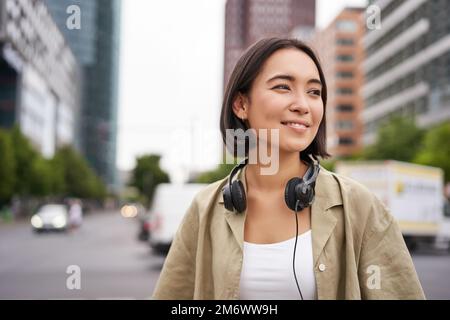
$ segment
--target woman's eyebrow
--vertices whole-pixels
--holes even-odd
[[[323,86],[321,81],[319,79],[313,78],[309,80],[308,80],[307,84],[314,84],[312,83],[320,85],[321,87]]]
[[[294,76],[286,74],[278,74],[267,80],[267,83],[269,83],[274,80],[278,79],[287,80],[293,82],[295,82],[296,78]],[[322,82],[318,79],[314,78],[307,80],[307,84],[311,84],[314,83],[319,85],[322,86]]]
[[[279,74],[274,76],[267,81],[267,83],[269,83],[274,80],[278,79],[287,80],[293,82],[295,81],[295,77],[291,75],[285,74]]]

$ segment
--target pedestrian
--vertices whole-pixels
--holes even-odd
[[[76,199],[70,201],[69,214],[69,226],[71,230],[74,230],[80,228],[82,224],[83,220],[83,213],[81,203],[78,199]]]
[[[174,238],[153,294],[156,299],[424,299],[423,291],[397,222],[378,198],[359,183],[326,170],[319,164],[319,158],[326,159],[329,155],[326,150],[326,116],[327,88],[322,68],[313,50],[297,39],[268,38],[259,41],[248,49],[239,59],[230,77],[223,100],[220,124],[222,136],[227,148],[234,154],[240,141],[227,135],[226,129],[254,129],[256,144],[248,136],[245,145],[245,159],[225,178],[210,185],[195,196]],[[269,150],[276,145],[278,168],[274,174],[262,174],[262,169],[268,169],[268,164],[259,158],[249,162],[250,151],[261,145]],[[278,141],[270,135],[264,135],[260,129],[270,129],[279,134]]]

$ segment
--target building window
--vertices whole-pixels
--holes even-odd
[[[352,130],[353,128],[353,122],[350,120],[340,120],[336,122],[336,129],[341,130]]]
[[[338,31],[347,32],[354,32],[357,30],[357,26],[356,22],[349,20],[340,20],[336,22],[336,27]]]
[[[354,77],[354,76],[353,72],[347,71],[340,71],[338,72],[337,72],[336,76],[338,77],[336,78],[349,79]]]
[[[340,62],[350,62],[354,60],[354,57],[351,55],[337,55],[336,60]]]
[[[336,109],[337,109],[338,112],[353,112],[354,108],[353,105],[347,104],[340,104],[342,105],[337,105]]]
[[[336,94],[341,95],[349,95],[353,94],[353,89],[351,88],[337,88],[336,93]]]
[[[354,40],[350,38],[339,38],[336,40],[336,44],[338,45],[347,46],[353,46],[354,44]]]
[[[366,123],[364,126],[364,132],[365,134],[369,134],[376,133],[380,124],[380,119],[372,121]]]
[[[352,145],[354,143],[352,138],[348,137],[339,137],[339,145]]]

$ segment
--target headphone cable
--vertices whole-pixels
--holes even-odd
[[[294,277],[296,282],[297,288],[299,292],[302,301],[303,299],[304,301],[303,296],[297,279],[295,267],[295,259],[297,243],[298,235],[298,219],[297,215],[298,211],[299,200],[296,201],[295,210],[296,228],[296,236],[294,245],[293,260],[293,269]]]

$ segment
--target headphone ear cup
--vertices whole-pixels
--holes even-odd
[[[302,183],[302,179],[298,177],[293,177],[295,178],[290,179],[287,184],[285,190],[285,200],[286,204],[291,210],[295,211],[296,204],[297,198],[296,190],[296,186]]]
[[[299,205],[300,203],[299,209],[302,210],[310,205],[311,204],[314,197],[314,189],[310,186],[312,185],[305,185],[303,181],[302,183],[297,185],[296,187],[296,191],[295,192],[298,200],[299,199],[300,200]],[[305,193],[301,192],[304,187],[305,189]]]
[[[246,199],[245,190],[241,181],[237,180],[232,183],[232,187],[231,198],[235,209],[239,212],[244,212],[246,209]]]
[[[225,208],[230,211],[234,211],[233,203],[230,189],[228,185],[227,185],[223,187],[222,191],[224,203]]]

